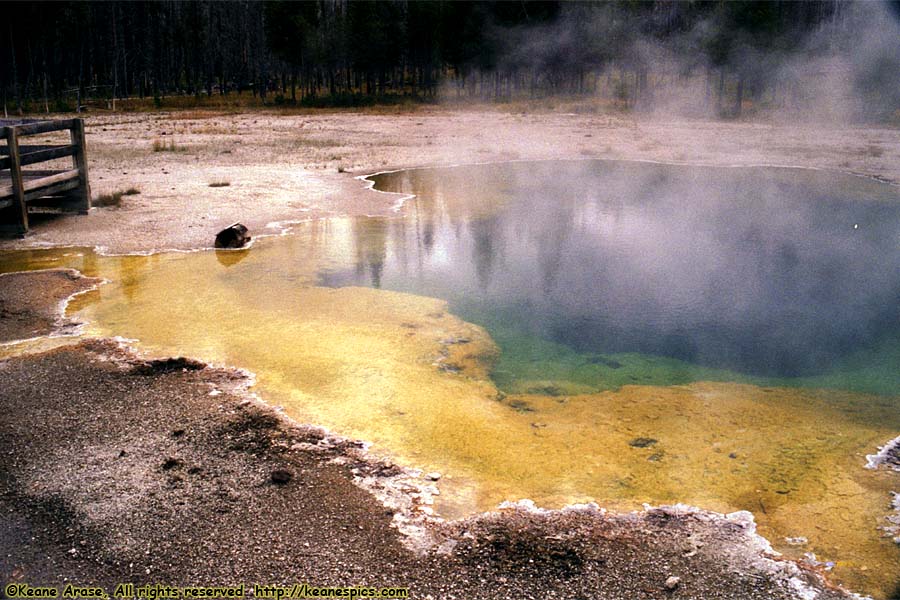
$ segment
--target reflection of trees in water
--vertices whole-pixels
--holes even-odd
[[[412,211],[413,209],[416,258],[416,269],[415,274],[419,280],[423,277],[425,260],[431,256],[434,246],[435,224],[434,225],[436,201],[423,201],[417,196],[413,201]],[[395,237],[396,245],[408,246],[408,241],[404,235]],[[406,225],[406,219],[400,221],[401,225]]]
[[[532,238],[537,248],[537,260],[541,281],[541,288],[544,295],[550,295],[556,288],[563,263],[565,250],[574,227],[575,204],[570,202],[564,202],[557,206],[551,218],[547,219],[539,219],[546,224],[542,227],[534,228]]]
[[[123,260],[117,261],[118,279],[124,296],[130,304],[136,300],[139,283],[146,280],[144,276],[148,270],[158,259],[159,254],[153,255],[136,255],[125,257]]]
[[[391,242],[391,251],[393,255],[392,261],[398,270],[404,273],[409,273],[409,267],[410,255],[414,249],[412,246],[404,241],[407,233],[408,226],[404,219],[390,219],[388,222],[388,236]]]
[[[430,256],[434,246],[436,213],[444,201],[444,191],[440,178],[426,177],[419,177],[417,181],[417,194],[412,208],[416,227],[416,243],[419,254],[419,265],[421,269],[421,261],[423,256]]]
[[[476,276],[480,290],[487,290],[490,284],[497,251],[503,248],[503,228],[499,219],[493,218],[477,219],[470,224],[469,228],[473,241],[473,255]]]
[[[521,327],[572,347],[660,354],[712,366],[728,366],[759,374],[799,374],[817,372],[846,352],[896,333],[896,302],[896,270],[872,269],[874,256],[887,268],[900,258],[897,250],[884,245],[896,236],[896,208],[823,200],[805,186],[783,186],[794,174],[760,169],[736,170],[686,169],[644,164],[555,162],[510,164],[416,171],[408,183],[418,195],[406,208],[405,218],[357,232],[357,273],[372,279],[372,285],[396,286],[460,302],[483,303],[486,310],[515,312]],[[384,263],[388,236],[398,273]]]
[[[375,288],[380,288],[387,252],[388,229],[389,225],[386,219],[380,218],[361,218],[353,220],[352,231],[355,253],[355,270],[358,281],[364,279],[368,271],[370,285]]]
[[[89,250],[84,252],[81,258],[81,265],[79,269],[82,273],[88,276],[99,276],[98,256],[96,252],[97,251]]]

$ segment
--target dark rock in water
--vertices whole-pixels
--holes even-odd
[[[620,362],[597,355],[591,356],[587,359],[588,364],[597,364],[605,366],[612,369],[618,369],[623,366]]]
[[[659,441],[653,438],[643,437],[633,438],[628,444],[633,447],[640,448],[646,448],[652,446]]]
[[[217,234],[215,240],[215,248],[243,248],[251,239],[247,227],[239,223],[234,223]]]
[[[530,394],[551,396],[552,397],[564,395],[564,390],[554,385],[551,384],[547,385],[527,388],[526,393]]]
[[[181,371],[196,371],[204,369],[207,365],[203,362],[192,359],[181,357],[153,360],[137,365],[134,369],[136,373],[143,375],[151,375]]]
[[[514,400],[509,403],[509,406],[518,412],[523,413],[530,412],[534,412],[534,409],[527,403],[523,401],[519,400]]]
[[[272,482],[278,485],[284,485],[290,482],[293,478],[293,474],[289,470],[283,469],[276,469],[271,472],[270,478]]]

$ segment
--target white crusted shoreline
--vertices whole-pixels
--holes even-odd
[[[885,466],[894,471],[900,472],[900,434],[897,437],[889,441],[883,446],[878,447],[878,452],[874,454],[866,455],[867,462],[865,466],[866,469],[877,469]]]

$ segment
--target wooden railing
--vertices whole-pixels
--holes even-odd
[[[66,119],[62,120],[23,122],[12,122],[0,121],[0,139],[6,139],[6,146],[0,146],[0,233],[24,234],[29,228],[28,207],[39,207],[86,214],[90,208],[90,192],[85,151],[84,123],[82,119]],[[70,143],[62,145],[24,145],[19,140],[24,137],[64,130],[70,131]],[[24,170],[23,167],[72,156],[72,168],[59,170]]]

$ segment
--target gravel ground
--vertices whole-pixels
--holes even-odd
[[[525,505],[459,522],[421,521],[418,526],[430,543],[414,551],[392,524],[402,519],[353,480],[389,479],[403,470],[396,466],[368,461],[358,443],[330,438],[318,429],[291,424],[275,410],[247,396],[243,376],[183,359],[147,362],[108,341],[94,341],[0,362],[4,385],[0,394],[0,511],[0,580],[58,585],[68,582],[113,587],[120,582],[202,585],[304,583],[338,586],[404,586],[416,598],[822,598],[848,597],[827,587],[815,573],[765,556],[766,544],[754,535],[747,513],[725,517],[688,509],[659,509],[628,515],[607,515],[593,507],[566,511],[537,511]]]
[[[46,335],[72,325],[61,315],[63,303],[73,294],[94,288],[100,281],[95,279],[81,276],[77,271],[69,269],[53,269],[37,272],[0,274],[0,343]]]

